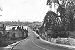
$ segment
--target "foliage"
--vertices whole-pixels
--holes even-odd
[[[53,33],[53,37],[54,35],[60,36],[62,34],[64,38],[64,35],[66,35],[65,37],[68,37],[69,34],[67,33],[67,31],[74,31],[75,29],[74,29],[74,21],[75,21],[74,17],[75,18],[75,1],[74,0],[61,0],[62,1],[62,5],[59,0],[49,0],[47,1],[47,5],[51,5],[52,1],[53,3],[56,3],[60,5],[58,6],[57,12],[59,12],[60,13],[60,16],[58,16],[58,14],[54,13],[55,12],[49,11],[46,13],[46,16],[45,15],[44,21],[42,26],[45,28],[45,31],[47,31],[47,30],[52,30],[54,33]],[[56,32],[57,34],[55,34]],[[43,28],[42,28],[43,29]],[[63,33],[62,32],[63,32]],[[58,35],[59,34],[59,35]]]

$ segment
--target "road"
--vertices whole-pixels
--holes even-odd
[[[41,40],[36,38],[36,36],[32,30],[29,30],[29,36],[27,40],[23,39],[25,40],[22,41],[11,50],[75,50],[75,49],[71,49],[60,47],[51,45],[45,42],[41,41]]]

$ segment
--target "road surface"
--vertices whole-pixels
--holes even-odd
[[[75,50],[75,49],[71,49],[60,47],[51,45],[45,42],[41,41],[41,40],[36,38],[36,36],[32,30],[29,30],[29,36],[27,40],[25,40],[25,39],[13,48],[12,50]]]

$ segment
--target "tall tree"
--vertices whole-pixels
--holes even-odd
[[[46,32],[49,28],[50,29],[54,32],[60,32],[64,31],[65,34],[65,36],[67,31],[72,31],[73,29],[73,24],[75,12],[75,1],[73,0],[47,0],[47,5],[50,5],[48,6],[52,5],[52,9],[53,8],[57,7],[54,5],[58,4],[57,13],[56,13],[52,11],[48,11],[46,14],[45,18],[44,19],[43,26],[45,29]],[[59,13],[61,15],[58,15],[58,11]],[[59,36],[60,36],[60,35],[59,34]],[[63,36],[64,36],[64,35],[63,34]]]
[[[55,3],[59,4],[59,6],[57,10],[57,12],[59,12],[63,23],[65,27],[66,26],[65,29],[67,26],[65,25],[71,26],[70,27],[70,30],[74,29],[73,28],[73,22],[75,11],[75,0],[47,0],[47,5],[52,5],[50,4]]]

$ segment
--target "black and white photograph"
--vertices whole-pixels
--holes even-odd
[[[0,0],[0,50],[75,50],[75,0]]]

